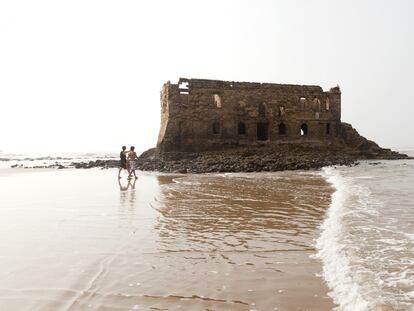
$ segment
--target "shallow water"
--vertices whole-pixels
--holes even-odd
[[[336,189],[327,217],[322,227],[322,232],[318,242],[319,256],[324,262],[324,276],[332,290],[331,295],[339,305],[338,310],[348,311],[379,310],[394,310],[409,311],[414,310],[414,160],[397,161],[364,162],[356,167],[326,168],[322,173]]]
[[[71,164],[74,162],[78,163],[82,162],[86,162],[100,160],[118,160],[120,156],[116,153],[55,153],[51,154],[45,153],[41,153],[37,154],[29,153],[12,154],[4,153],[0,151],[0,170],[4,171],[4,169],[9,168],[13,166],[33,168],[34,167],[46,167],[54,165],[62,165],[66,167],[73,167]]]
[[[283,173],[191,175],[187,176],[167,176],[141,173],[136,183],[128,185],[124,178],[119,185],[114,170],[61,170],[18,174],[0,175],[0,310],[330,310],[333,305],[321,278],[315,276],[323,271],[319,261],[309,257],[316,252],[313,245],[330,202],[332,188],[316,173],[287,172]]]

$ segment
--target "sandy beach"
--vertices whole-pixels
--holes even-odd
[[[125,178],[118,182],[116,170],[4,170],[0,174],[0,310],[319,310],[330,310],[334,307],[321,277],[321,263],[309,256],[315,253],[314,242],[330,202],[332,188],[316,173],[291,172],[240,174],[166,175],[139,172],[139,180],[129,185]]]

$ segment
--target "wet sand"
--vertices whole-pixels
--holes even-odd
[[[297,172],[171,176],[141,173],[134,186],[123,179],[118,183],[115,170],[61,170],[33,173],[0,175],[0,310],[319,310],[331,310],[333,305],[322,279],[316,275],[321,274],[321,263],[309,257],[315,253],[313,244],[329,203],[332,190],[320,176]]]
[[[11,175],[22,174],[33,173],[46,172],[50,172],[57,171],[56,169],[50,168],[0,168],[0,178],[3,177]]]

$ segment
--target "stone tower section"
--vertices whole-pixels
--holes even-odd
[[[308,143],[329,144],[337,140],[341,133],[341,93],[339,87],[331,88],[328,92],[324,92],[320,86],[313,86],[241,82],[181,78],[177,84],[164,83],[161,93],[161,126],[157,146],[159,151],[197,151],[221,148],[227,146],[280,144],[289,143]]]

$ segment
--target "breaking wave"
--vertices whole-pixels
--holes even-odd
[[[321,174],[335,189],[331,199],[331,203],[321,228],[320,235],[316,243],[317,256],[323,262],[323,276],[330,290],[330,294],[337,306],[336,311],[384,311],[399,310],[414,311],[414,281],[413,226],[410,220],[414,217],[413,192],[409,186],[414,180],[414,165],[400,162],[384,162],[375,167],[363,163],[361,167],[347,168],[324,168]]]
[[[330,294],[336,304],[339,305],[338,310],[349,311],[362,311],[367,310],[368,304],[366,300],[361,296],[360,289],[357,283],[353,280],[349,261],[346,255],[342,239],[345,229],[343,225],[342,218],[348,211],[346,205],[346,201],[349,189],[345,180],[334,168],[330,167],[324,169],[322,174],[327,180],[337,190],[332,194],[331,204],[324,222],[321,227],[321,234],[316,245],[318,252],[317,256],[323,261],[323,275],[329,287],[332,291]]]

